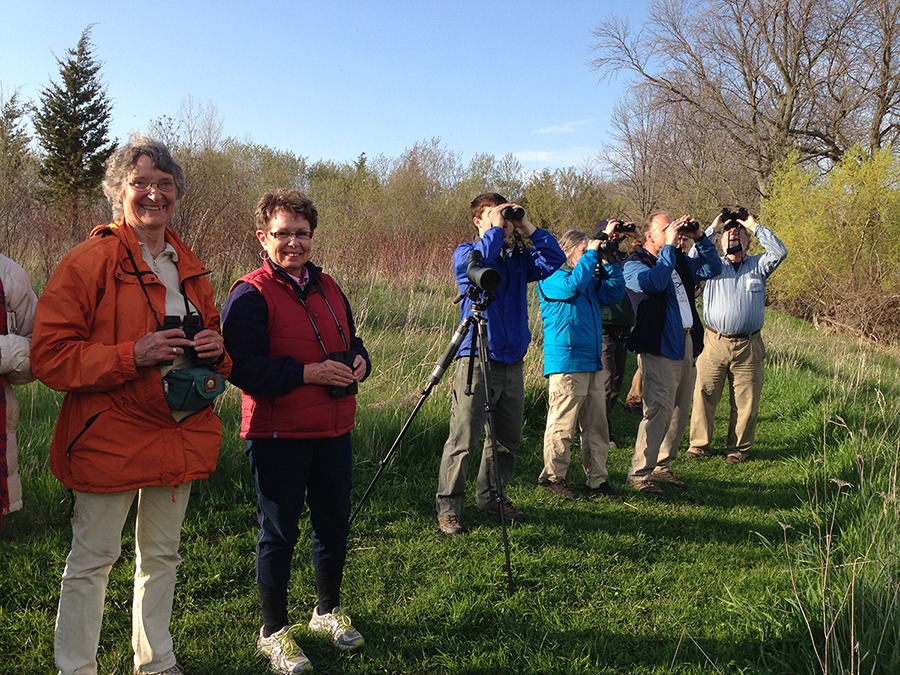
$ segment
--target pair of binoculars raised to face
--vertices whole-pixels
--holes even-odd
[[[525,211],[522,207],[506,206],[501,211],[501,216],[504,220],[513,221],[518,221],[523,219],[525,215]]]

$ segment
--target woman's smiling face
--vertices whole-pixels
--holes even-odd
[[[178,198],[177,190],[165,192],[159,189],[159,183],[174,183],[173,176],[156,168],[148,155],[141,155],[136,162],[134,170],[126,182],[123,203],[125,222],[133,227],[151,230],[165,228],[170,221]],[[136,190],[131,184],[138,181],[152,184],[149,190]]]
[[[303,266],[310,259],[311,251],[312,229],[308,221],[304,217],[289,211],[280,210],[270,219],[268,230],[257,230],[257,236],[270,260],[289,273],[297,277],[302,275]]]

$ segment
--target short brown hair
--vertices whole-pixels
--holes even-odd
[[[267,230],[271,220],[277,213],[282,211],[300,216],[309,222],[311,230],[315,230],[317,226],[317,211],[311,200],[305,194],[293,189],[278,188],[274,191],[265,193],[259,200],[255,214],[255,224],[257,230]]]
[[[470,205],[473,218],[480,218],[483,211],[487,208],[492,208],[508,202],[508,200],[499,193],[483,193],[474,198]]]

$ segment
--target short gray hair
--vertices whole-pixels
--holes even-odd
[[[110,202],[114,218],[120,218],[123,214],[123,202],[126,182],[133,172],[140,157],[144,154],[151,159],[155,168],[173,176],[176,186],[178,200],[186,193],[185,179],[181,167],[174,159],[166,146],[160,142],[145,136],[134,136],[128,144],[115,151],[107,161],[105,176],[102,184],[104,193]]]

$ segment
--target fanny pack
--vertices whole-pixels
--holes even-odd
[[[194,366],[185,368],[173,368],[162,379],[165,398],[171,410],[176,411],[197,411],[212,405],[216,397],[222,394],[226,388],[224,376],[207,366]]]

